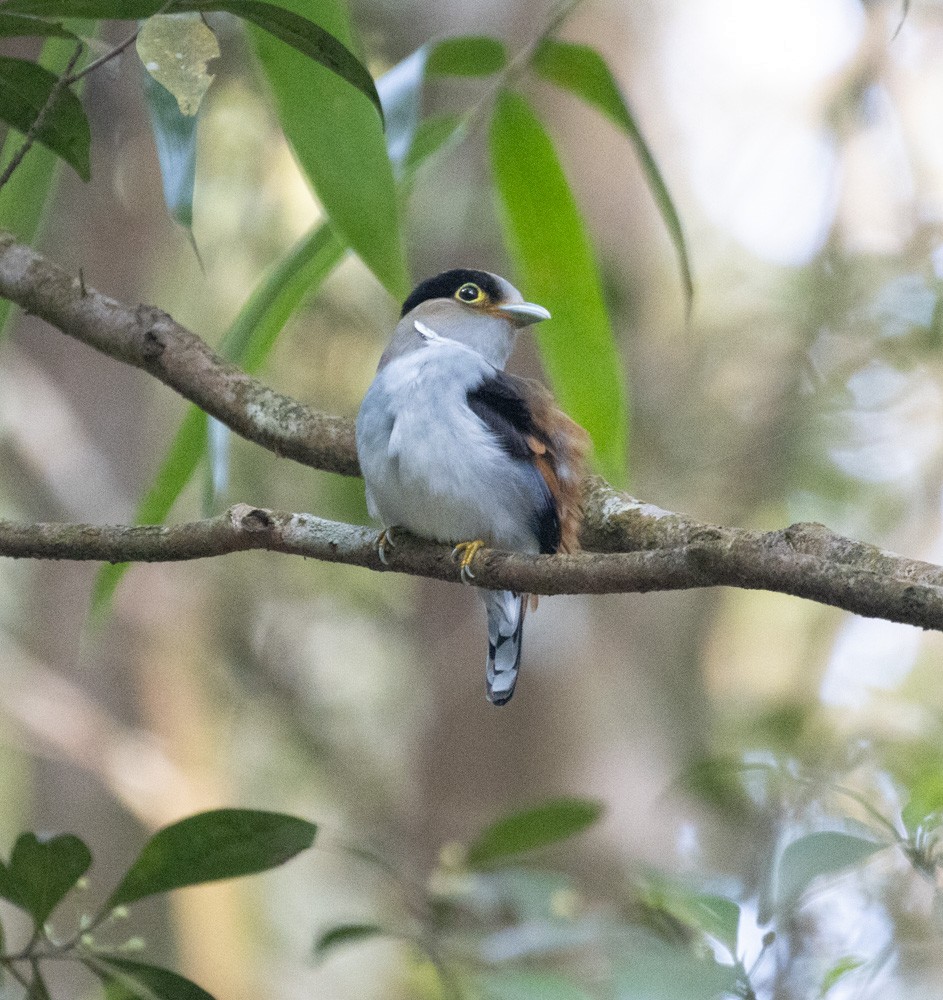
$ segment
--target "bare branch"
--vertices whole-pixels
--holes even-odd
[[[585,521],[581,534],[585,553],[569,556],[535,556],[481,551],[473,564],[476,585],[543,594],[637,592],[725,585],[782,592],[874,617],[943,631],[943,568],[896,555],[837,535],[820,525],[798,525],[768,533],[708,525],[620,494],[599,478],[588,477],[583,490]],[[352,421],[317,412],[247,376],[160,310],[148,306],[128,307],[89,288],[8,235],[0,233],[0,293],[75,338],[119,360],[144,369],[249,440],[312,467],[352,475],[358,472]],[[0,521],[0,556],[116,561],[175,561],[260,549],[453,581],[459,578],[448,547],[408,537],[392,551],[388,568],[378,561],[374,531],[318,518],[239,505],[218,518],[173,526],[26,525]]]

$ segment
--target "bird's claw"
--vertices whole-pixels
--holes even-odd
[[[486,546],[482,539],[457,543],[452,552],[452,560],[459,560],[461,581],[467,584],[476,578],[471,568],[471,564],[478,551]]]
[[[376,547],[377,545],[377,554],[381,562],[384,566],[388,565],[388,560],[387,549],[395,548],[396,544],[393,537],[393,528],[389,527],[381,531],[377,538]]]

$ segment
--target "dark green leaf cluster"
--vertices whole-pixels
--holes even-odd
[[[49,997],[42,973],[43,962],[53,959],[72,959],[85,965],[108,987],[108,997],[172,1000],[198,1000],[210,995],[175,972],[123,957],[121,946],[98,941],[95,932],[108,926],[125,906],[154,895],[189,886],[258,873],[281,865],[312,845],[317,831],[313,823],[283,814],[236,809],[221,809],[192,816],[159,831],[149,840],[134,863],[97,913],[84,915],[77,931],[61,940],[47,922],[70,891],[79,889],[93,859],[87,846],[75,835],[59,835],[45,840],[30,832],[18,837],[7,864],[0,863],[0,896],[28,914],[33,923],[33,932],[25,946],[16,951],[3,946],[4,936],[0,931],[0,966],[25,987],[29,998]]]

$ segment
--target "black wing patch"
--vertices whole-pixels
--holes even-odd
[[[424,301],[440,298],[452,298],[457,290],[464,284],[471,282],[477,284],[492,300],[501,299],[501,289],[493,274],[479,270],[462,268],[443,272],[418,284],[402,305],[401,318]]]
[[[541,553],[555,553],[560,545],[561,533],[557,504],[546,480],[535,462],[536,455],[532,442],[538,442],[545,448],[548,443],[547,435],[535,422],[529,406],[519,387],[519,380],[500,371],[495,371],[478,386],[467,393],[468,406],[497,437],[508,455],[526,464],[533,473],[535,491],[542,500],[535,506],[533,527],[538,539]]]

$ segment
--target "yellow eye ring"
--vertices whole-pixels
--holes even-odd
[[[455,298],[466,304],[477,304],[485,299],[485,294],[479,286],[471,282],[467,282],[458,288],[455,294]]]

